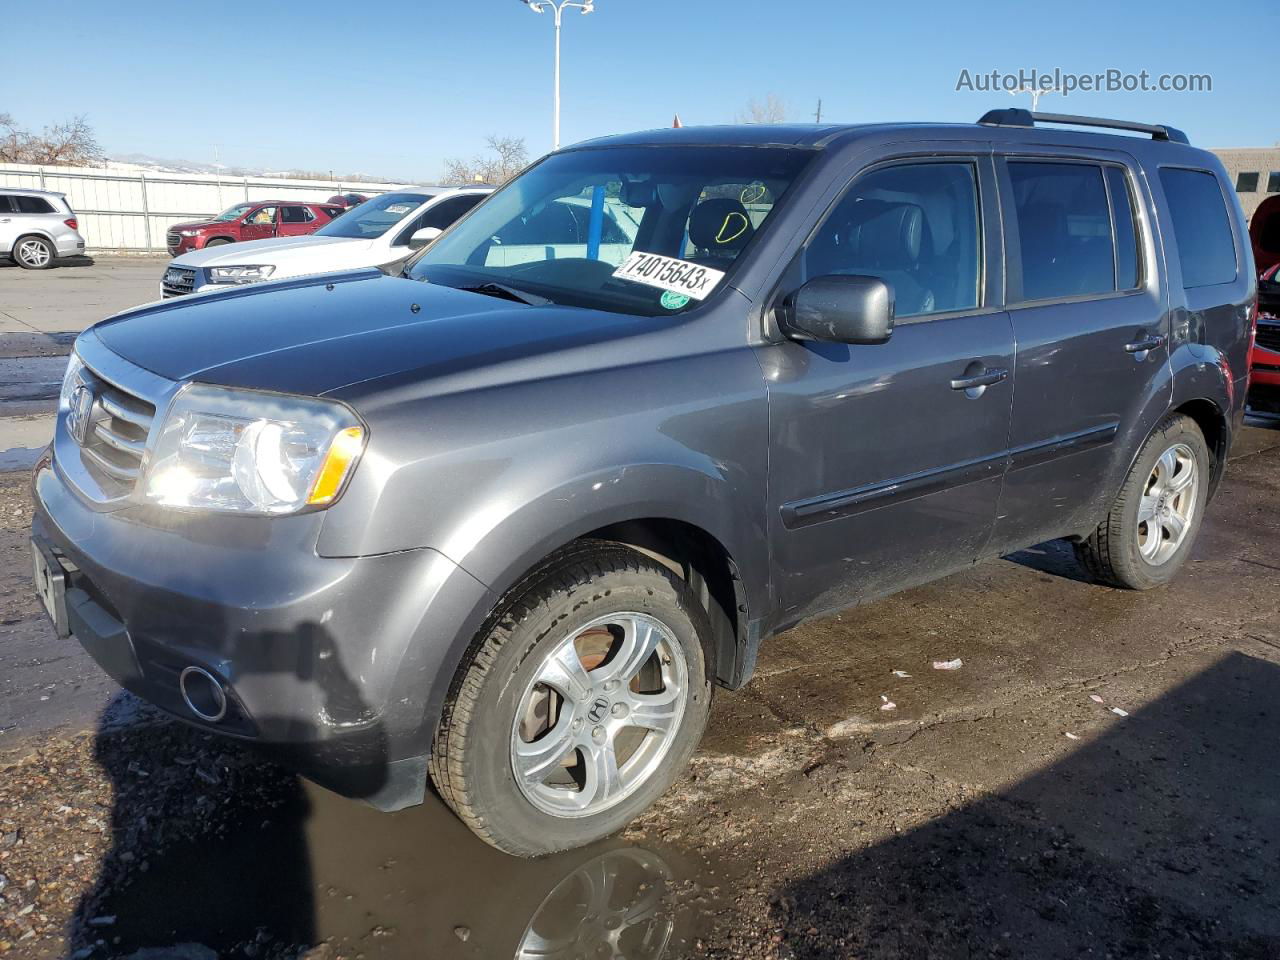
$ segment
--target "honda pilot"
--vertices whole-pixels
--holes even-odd
[[[311,777],[390,811],[422,801],[429,784],[473,831],[500,849],[528,857],[583,844],[622,828],[672,785],[700,740],[715,688],[747,684],[763,643],[793,625],[1047,540],[1068,539],[1095,580],[1135,591],[1165,586],[1186,562],[1242,420],[1256,283],[1242,214],[1220,162],[1168,126],[1001,110],[972,125],[754,126],[672,129],[593,141],[551,154],[492,195],[393,275],[369,269],[263,283],[125,311],[80,334],[62,388],[54,444],[33,471],[35,586],[54,621],[127,689],[205,730],[266,746]],[[558,222],[569,208],[585,227],[567,237]]]

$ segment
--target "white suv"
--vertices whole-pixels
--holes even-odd
[[[173,258],[162,279],[162,296],[167,297],[225,289],[234,285],[367,267],[382,267],[407,258],[441,233],[493,191],[487,187],[420,187],[376,196],[354,207],[310,235],[270,238],[204,248]]]
[[[7,255],[21,267],[28,269],[46,269],[53,265],[57,258],[84,254],[85,240],[78,231],[78,221],[64,194],[51,192],[0,187],[0,256]]]

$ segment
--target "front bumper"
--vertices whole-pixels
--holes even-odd
[[[324,558],[314,552],[322,514],[273,519],[173,516],[136,505],[112,512],[96,511],[69,486],[56,467],[42,461],[33,479],[35,506],[33,536],[50,547],[67,572],[66,610],[70,631],[101,666],[125,688],[175,716],[218,733],[273,746],[279,756],[304,773],[337,788],[372,798],[406,768],[421,782],[424,758],[459,655],[492,600],[487,588],[441,554],[425,549],[364,558]],[[188,665],[209,671],[224,689],[229,707],[220,723],[204,722],[183,700],[177,678]]]

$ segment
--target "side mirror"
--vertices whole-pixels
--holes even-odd
[[[796,339],[826,341],[856,344],[882,344],[889,340],[894,326],[895,308],[893,291],[885,281],[879,277],[831,275],[814,278],[803,285],[790,299],[785,309],[783,324],[786,333]]]
[[[423,227],[414,232],[409,239],[409,248],[416,250],[421,249],[433,241],[443,233],[443,229],[436,227]]]

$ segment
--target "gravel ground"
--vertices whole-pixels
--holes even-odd
[[[245,749],[142,711],[110,687],[74,647],[51,639],[28,592],[23,478],[0,478],[0,769],[0,954],[9,957],[444,957],[581,956],[761,958],[1280,958],[1280,650],[1280,431],[1252,429],[1242,443],[1188,568],[1172,587],[1140,595],[1084,583],[1066,548],[1054,543],[793,631],[770,644],[748,689],[718,696],[706,739],[687,776],[620,839],[539,862],[514,861],[477,842],[436,802],[388,816],[301,782]],[[934,670],[933,662],[955,659],[959,670]]]

